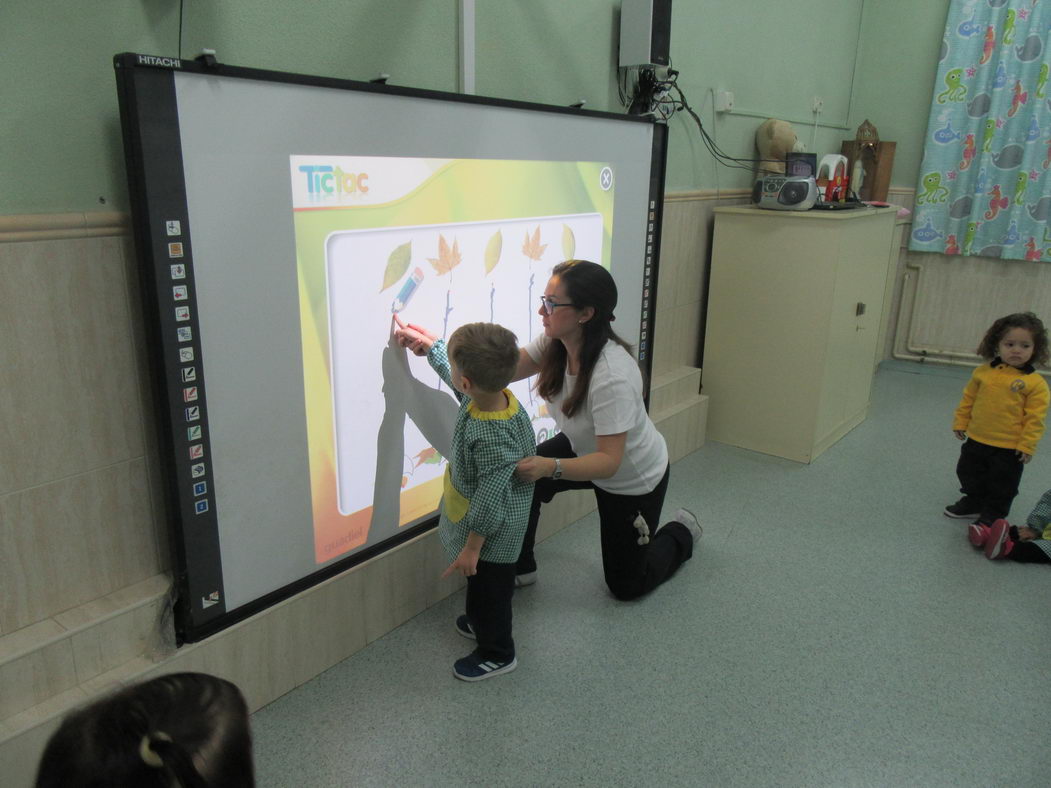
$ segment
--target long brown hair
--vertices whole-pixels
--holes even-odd
[[[587,396],[594,366],[608,340],[623,346],[631,354],[631,346],[616,335],[611,326],[617,301],[617,289],[611,274],[602,266],[590,261],[572,259],[558,264],[553,268],[551,276],[559,278],[571,303],[578,309],[591,307],[595,310],[592,318],[581,324],[583,331],[579,373],[574,389],[563,402],[562,411],[568,417],[575,415],[583,405]],[[568,352],[561,341],[552,341],[547,346],[539,364],[540,368],[536,388],[542,398],[549,400],[563,389]]]

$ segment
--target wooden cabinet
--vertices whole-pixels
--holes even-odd
[[[797,461],[810,462],[865,418],[873,375],[896,210],[891,208],[838,211],[780,212],[747,207],[716,208],[701,391],[709,396],[708,438]]]

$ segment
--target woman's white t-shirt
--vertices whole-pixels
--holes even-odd
[[[610,478],[593,480],[594,485],[612,493],[638,495],[652,491],[662,479],[669,463],[666,442],[645,411],[642,393],[642,376],[636,361],[621,345],[608,340],[595,364],[585,404],[570,418],[563,413],[562,404],[575,387],[577,376],[565,374],[563,387],[548,403],[548,408],[558,427],[569,439],[575,454],[580,456],[597,451],[596,436],[627,433],[623,459],[616,473]],[[551,338],[541,335],[525,347],[531,359],[538,364]]]

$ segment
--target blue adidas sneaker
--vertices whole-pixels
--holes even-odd
[[[479,681],[512,671],[517,667],[517,658],[515,657],[508,661],[484,660],[473,653],[454,662],[453,671],[456,678],[466,681]]]

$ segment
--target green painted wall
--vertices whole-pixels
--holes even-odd
[[[688,5],[698,9],[677,20],[672,52],[681,78],[693,106],[722,150],[739,158],[754,158],[754,132],[765,118],[774,117],[792,122],[807,150],[820,154],[839,151],[847,119],[852,74],[860,31],[862,0],[796,0],[790,3],[771,3],[764,0],[727,0]],[[668,185],[669,189],[747,187],[752,181],[752,168],[734,170],[715,165],[687,114],[674,118]],[[714,114],[711,89],[733,91],[736,109],[730,114]],[[811,111],[815,96],[823,101],[823,110],[818,116]]]
[[[356,79],[389,73],[393,84],[450,91],[458,87],[458,0],[319,0],[294,4],[270,0],[117,0],[79,4],[49,0],[5,0],[0,5],[0,80],[4,110],[0,115],[0,215],[128,209],[112,56],[123,51],[192,57],[203,47],[215,48],[221,60],[236,65]],[[795,0],[783,3],[758,0],[674,0],[672,58],[686,97],[720,147],[733,157],[752,158],[754,130],[767,115],[791,120],[810,151],[831,152],[867,116],[899,147],[893,182],[912,187],[918,169],[937,52],[948,0]],[[616,76],[620,0],[477,0],[477,94],[557,104],[587,100],[586,108],[621,112]],[[667,189],[735,188],[750,185],[752,171],[717,167],[687,113],[672,117]],[[733,90],[736,113],[714,116],[711,90]],[[815,95],[825,102],[816,128],[810,106]]]
[[[892,176],[892,184],[914,188],[918,178],[940,50],[950,0],[866,0],[864,12],[864,38],[855,85],[850,124],[854,129],[867,118],[877,127],[881,138],[898,142]]]

